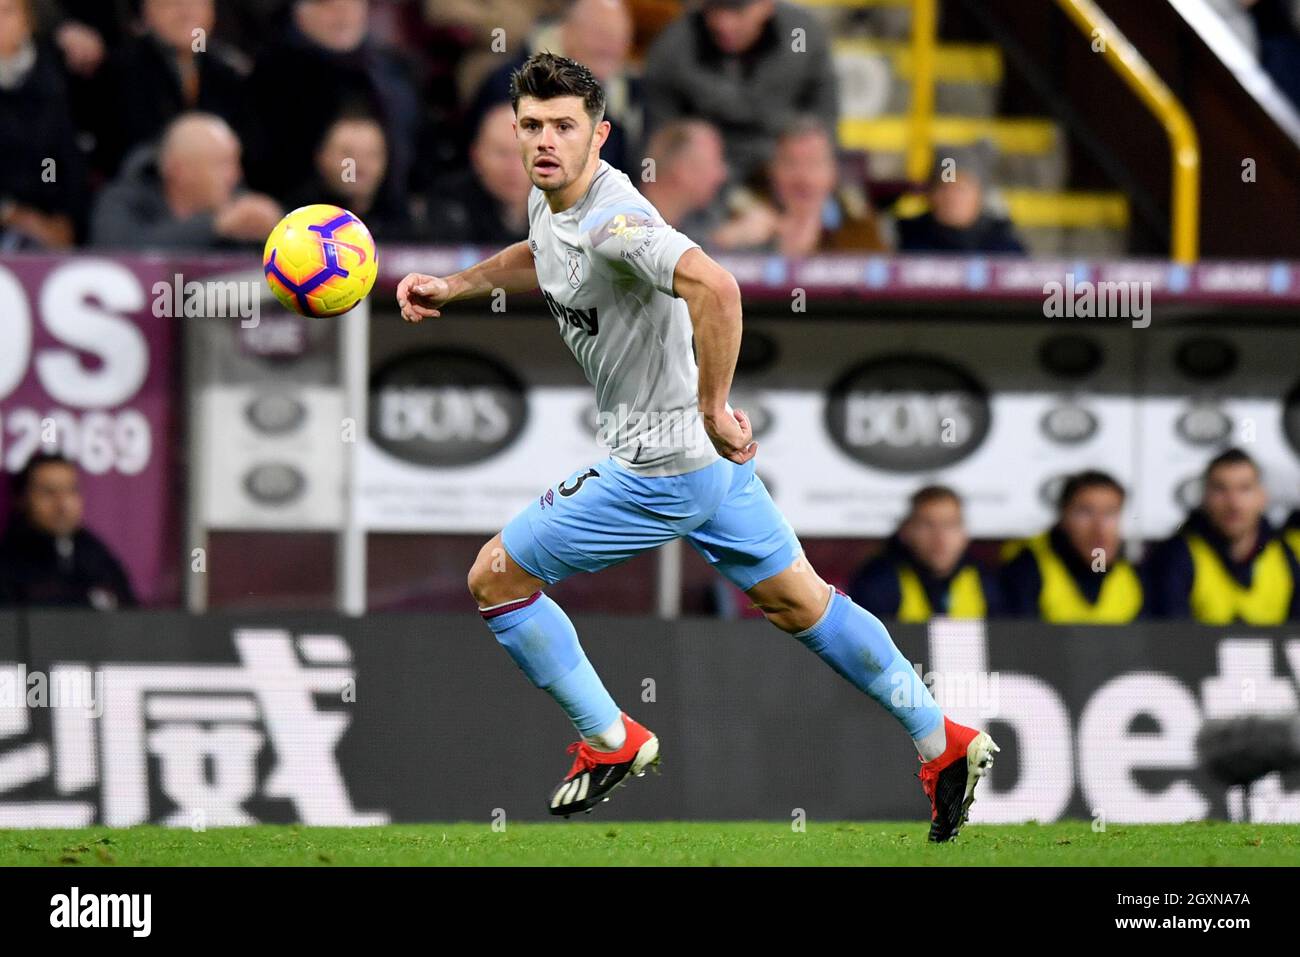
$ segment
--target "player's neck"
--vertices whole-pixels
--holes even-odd
[[[600,161],[598,155],[584,170],[582,174],[571,183],[560,190],[549,192],[545,194],[550,210],[553,214],[564,212],[578,203],[587,192],[598,169]]]

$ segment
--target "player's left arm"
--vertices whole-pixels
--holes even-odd
[[[673,292],[687,303],[693,327],[699,375],[698,404],[705,428],[719,454],[737,463],[745,463],[757,453],[757,443],[753,442],[751,425],[744,411],[731,409],[727,404],[742,336],[742,303],[740,290],[734,276],[696,246],[683,253],[677,261],[673,275]]]

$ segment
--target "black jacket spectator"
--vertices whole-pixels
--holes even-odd
[[[23,517],[15,515],[0,544],[0,606],[35,607],[51,606],[96,608],[103,610],[134,607],[137,601],[125,571],[104,543],[89,530],[82,528],[62,541],[32,527]]]
[[[286,210],[296,209],[303,206],[324,203],[347,209],[360,217],[377,242],[414,242],[421,239],[405,204],[393,202],[391,191],[385,189],[379,193],[373,205],[367,210],[358,209],[348,198],[337,192],[328,184],[317,177],[292,193],[285,205]]]
[[[0,213],[8,203],[37,210],[42,214],[68,217],[79,233],[84,226],[88,199],[85,165],[76,143],[76,134],[68,108],[65,86],[56,59],[48,49],[37,46],[34,65],[13,88],[0,87]],[[0,225],[0,250],[30,248],[39,245],[24,234]]]
[[[919,216],[896,222],[899,250],[909,252],[1000,253],[1023,254],[1025,251],[1010,222],[985,213],[970,227],[958,228],[939,223],[933,213],[927,212]]]
[[[174,53],[150,34],[130,40],[110,58],[99,84],[105,98],[99,113],[100,122],[97,129],[99,165],[110,176],[115,174],[132,148],[155,141],[172,120],[184,112],[196,110],[221,116],[234,128],[242,121],[245,113],[244,90],[248,69],[241,56],[216,41],[208,41],[208,52],[196,54],[198,73],[197,97],[190,103],[186,99]]]
[[[968,548],[950,574],[938,577],[895,535],[889,539],[883,552],[862,567],[851,582],[849,592],[854,601],[877,616],[905,621],[922,622],[935,615],[969,618],[994,616],[1002,613],[1000,589],[995,575],[975,562]],[[924,607],[918,600],[921,596],[909,595],[905,602],[904,581],[909,574],[920,587],[924,596]]]
[[[245,166],[250,186],[284,201],[313,173],[313,158],[324,135],[336,118],[347,113],[369,113],[384,125],[389,148],[389,199],[393,202],[405,202],[413,160],[413,147],[419,119],[419,104],[404,61],[393,52],[368,41],[349,53],[332,52],[311,42],[296,26],[289,25],[281,39],[265,48],[258,57],[248,84],[249,116],[240,132],[246,148]]]
[[[432,242],[447,243],[460,243],[492,246],[507,245],[527,238],[527,224],[523,223],[522,230],[512,228],[505,221],[499,203],[480,183],[474,172],[470,170],[445,178],[431,190],[428,205],[428,237]]]

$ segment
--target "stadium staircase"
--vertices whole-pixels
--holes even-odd
[[[1030,251],[1038,255],[1121,255],[1127,248],[1131,204],[1124,192],[1071,189],[1067,135],[1060,124],[1046,116],[1004,116],[997,113],[1006,66],[1002,49],[994,43],[945,42],[941,39],[935,51],[935,94],[934,141],[937,146],[968,147],[983,144],[993,148],[992,202],[1010,217]],[[906,180],[905,164],[912,69],[910,0],[802,0],[803,5],[815,9],[831,31],[835,63],[841,90],[840,140],[845,149],[864,152],[871,181],[880,185]],[[906,195],[894,208],[899,216],[915,215],[925,207],[919,194]]]

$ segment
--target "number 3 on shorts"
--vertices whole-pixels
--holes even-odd
[[[568,497],[577,493],[589,478],[599,478],[600,474],[595,468],[589,468],[585,473],[576,477],[574,485],[570,487],[565,485],[565,482],[561,482],[557,488],[561,496]]]

